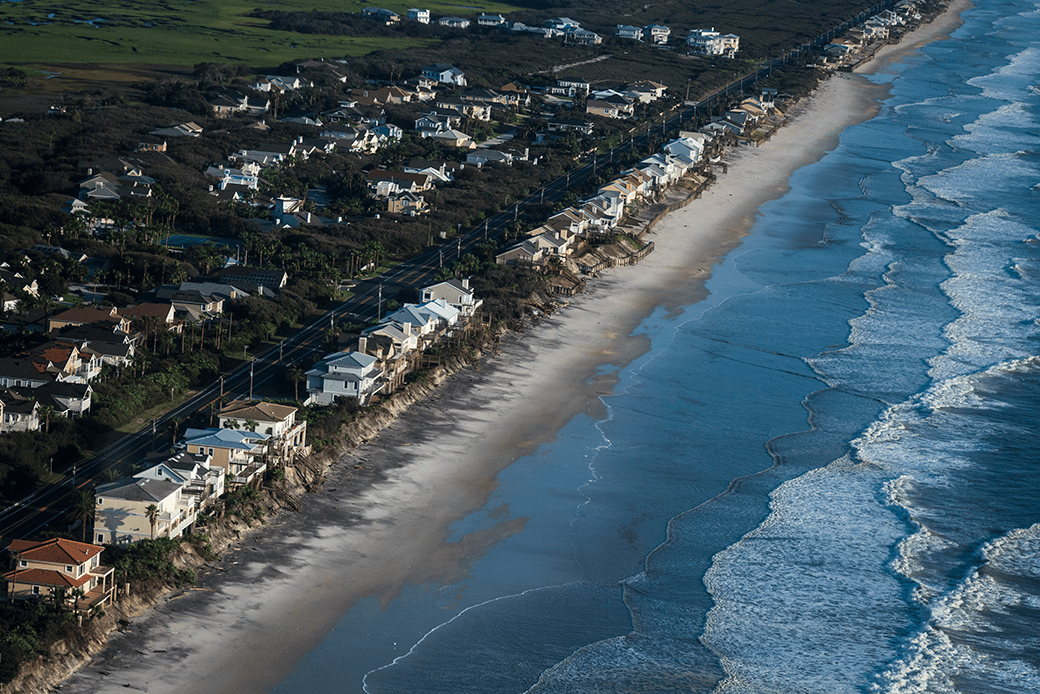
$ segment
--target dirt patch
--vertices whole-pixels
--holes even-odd
[[[0,91],[0,115],[8,116],[21,112],[42,112],[61,100],[74,101],[87,96],[110,95],[118,92],[131,101],[139,96],[135,86],[141,83],[167,79],[190,79],[193,68],[189,66],[176,65],[78,63],[54,65],[36,63],[17,64],[10,64],[30,74],[26,89]]]

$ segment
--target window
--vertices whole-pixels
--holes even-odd
[[[40,587],[38,586],[32,586],[31,591],[32,595],[40,595]]]
[[[212,447],[211,446],[208,450],[208,455],[212,456],[214,453],[214,448]]]
[[[29,565],[28,564],[27,560],[20,560],[19,565],[21,568],[25,568]]]
[[[101,543],[104,541],[104,537],[103,534],[98,534],[97,537],[96,541],[97,543]]]
[[[272,427],[267,427],[266,432],[269,435],[273,434],[273,430]]]
[[[65,565],[65,572],[70,574],[73,573],[73,566],[71,565]]]

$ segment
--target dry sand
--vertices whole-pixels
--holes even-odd
[[[225,555],[196,589],[163,602],[114,639],[104,653],[66,682],[69,692],[126,691],[127,687],[149,692],[248,693],[267,691],[283,679],[361,597],[376,596],[386,605],[407,584],[451,583],[465,576],[470,562],[500,540],[523,529],[523,520],[504,521],[497,527],[446,544],[451,523],[484,506],[500,471],[553,436],[577,413],[600,414],[599,396],[611,391],[617,371],[647,349],[646,338],[632,333],[655,308],[687,306],[704,297],[712,267],[747,234],[760,205],[784,194],[790,174],[834,148],[844,127],[874,116],[886,91],[857,75],[827,80],[813,97],[790,112],[792,122],[761,148],[741,148],[728,158],[729,172],[700,199],[662,221],[652,233],[657,250],[637,266],[615,269],[595,281],[563,311],[524,334],[505,341],[500,356],[456,376],[434,396],[412,408],[375,441],[344,457],[331,473],[322,492],[308,497],[301,514],[285,513]],[[865,70],[884,69],[909,51],[952,31],[967,0],[958,0],[948,12],[898,47],[887,48]],[[357,490],[357,476],[371,468],[381,470],[372,483]]]

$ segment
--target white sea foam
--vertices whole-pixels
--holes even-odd
[[[929,621],[908,643],[906,653],[883,674],[875,690],[895,694],[906,694],[922,692],[960,692],[962,682],[976,680],[998,691],[1036,691],[1040,686],[1040,671],[1030,654],[1040,643],[1035,634],[999,627],[1002,618],[1012,618],[1024,606],[1036,607],[1036,597],[1011,584],[1010,577],[1035,581],[1040,579],[1040,524],[1028,528],[1015,530],[987,544],[981,551],[986,563],[964,580],[957,588],[933,603]],[[996,578],[994,571],[1000,572],[1005,578]]]

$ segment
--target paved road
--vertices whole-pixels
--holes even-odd
[[[516,220],[523,219],[529,206],[558,200],[631,150],[646,152],[649,138],[663,136],[732,95],[741,93],[785,64],[798,64],[806,53],[827,42],[851,26],[893,4],[895,0],[886,0],[866,12],[775,60],[764,63],[758,71],[733,82],[697,102],[688,102],[664,120],[645,131],[632,134],[613,150],[591,156],[585,164],[539,189],[530,196],[438,248],[431,249],[397,266],[380,277],[359,282],[351,299],[332,309],[277,345],[255,355],[251,362],[240,365],[187,401],[134,434],[126,436],[96,453],[93,458],[78,461],[74,466],[75,473],[57,483],[45,486],[0,512],[0,538],[28,538],[60,519],[69,507],[75,492],[99,484],[108,469],[125,469],[168,440],[171,419],[182,421],[204,410],[223,395],[231,397],[248,396],[252,390],[281,375],[283,369],[322,350],[325,332],[341,321],[366,322],[376,320],[381,314],[380,297],[392,296],[403,288],[419,287],[429,283],[442,265],[447,265],[485,240],[499,240]]]

